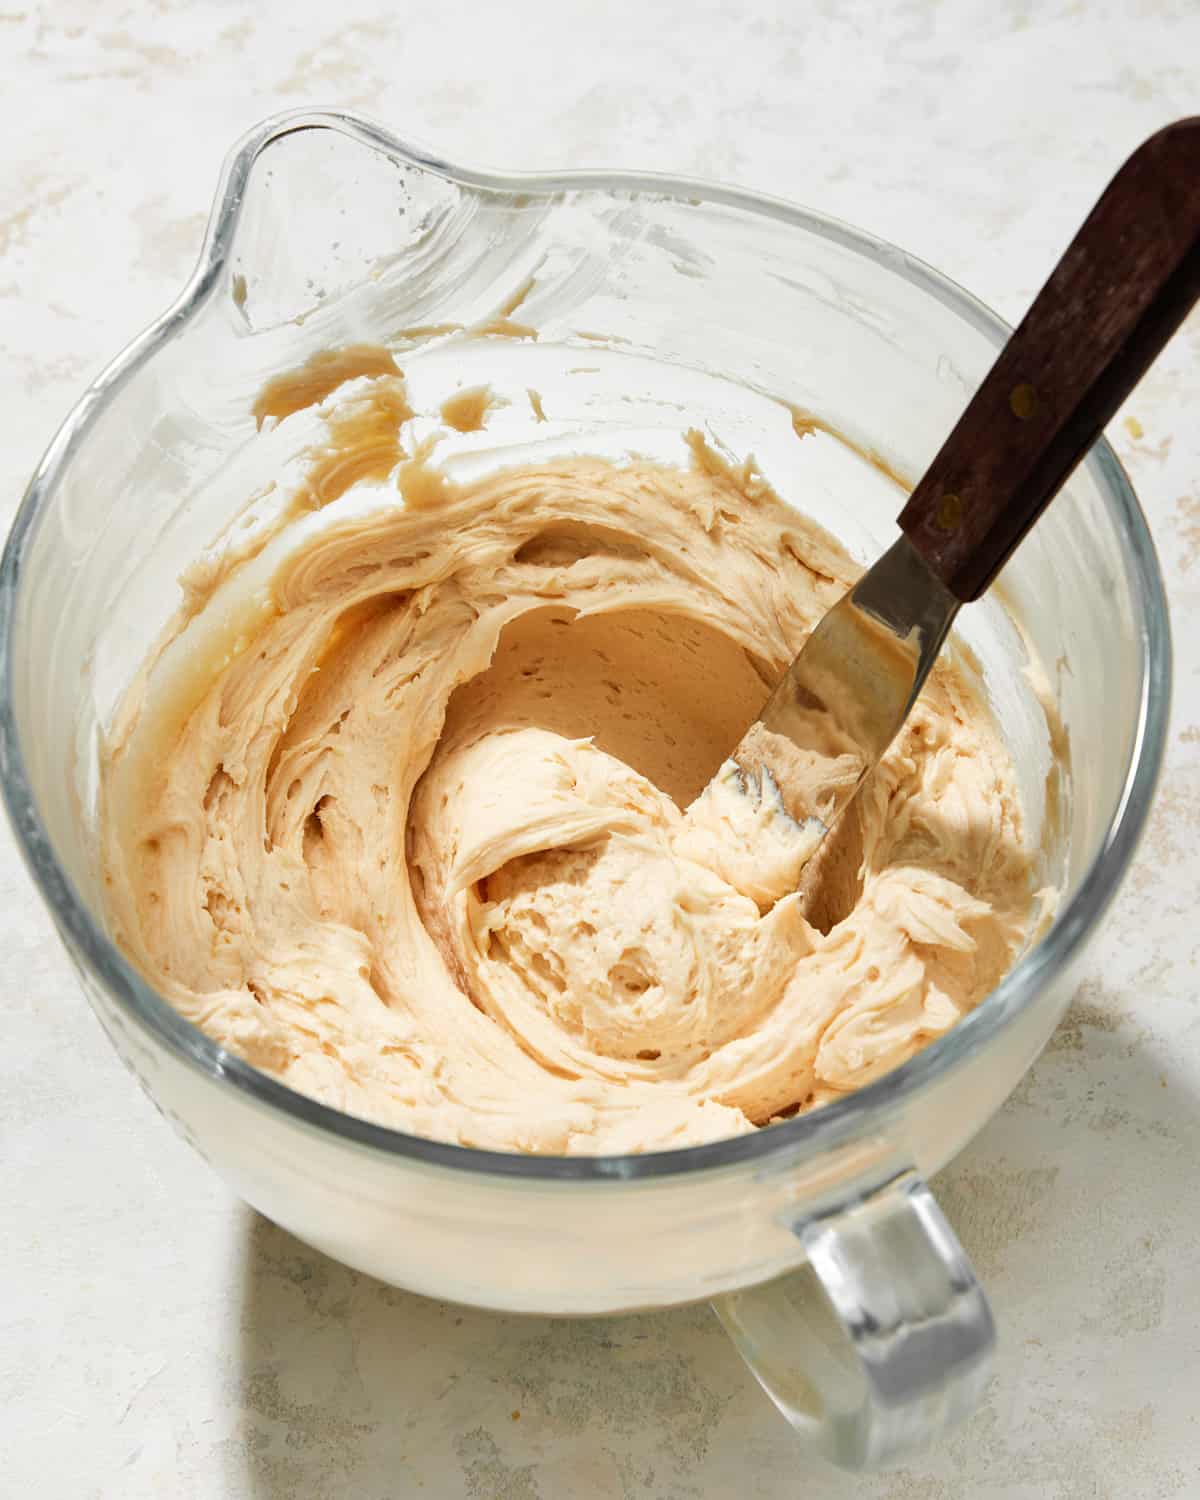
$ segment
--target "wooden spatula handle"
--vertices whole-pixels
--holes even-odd
[[[1200,296],[1200,115],[1168,126],[1145,142],[1120,169],[1074,239],[912,495],[898,524],[946,586],[964,602],[982,593]]]

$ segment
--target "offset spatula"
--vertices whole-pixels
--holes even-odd
[[[902,727],[961,604],[977,599],[1060,488],[1200,295],[1200,116],[1174,123],[1145,142],[1118,172],[1074,239],[899,515],[902,536],[825,615],[703,797],[748,797],[759,820],[785,813],[795,835],[792,861],[797,871],[819,844]]]

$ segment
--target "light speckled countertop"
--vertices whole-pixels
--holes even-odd
[[[949,1445],[898,1475],[854,1482],[806,1462],[705,1308],[586,1324],[506,1318],[440,1305],[378,1285],[319,1256],[245,1210],[164,1125],[125,1074],[92,1018],[4,828],[0,835],[0,1491],[11,1496],[386,1500],[415,1493],[520,1500],[632,1496],[830,1500],[1061,1500],[1200,1495],[1198,1248],[1200,1244],[1200,1045],[1195,897],[1200,861],[1200,322],[1192,318],[1111,433],[1149,515],[1171,590],[1177,655],[1175,729],[1151,831],[1063,1027],[1010,1103],[936,1185],[992,1297],[1003,1340],[989,1402]],[[305,104],[355,107],[461,161],[502,167],[613,166],[700,174],[789,197],[855,222],[935,263],[1009,317],[1019,314],[1111,171],[1141,137],[1199,106],[1200,14],[1192,0],[768,4],[651,0],[587,8],[545,0],[293,3],[270,22],[239,0],[135,8],[78,0],[23,11],[0,8],[0,515],[6,525],[40,452],[88,379],[174,295],[193,264],[222,153],[242,129],[273,110]]]

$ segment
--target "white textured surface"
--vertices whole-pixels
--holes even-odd
[[[704,1308],[596,1324],[500,1318],[422,1301],[343,1270],[250,1215],[161,1123],[121,1069],[86,1007],[5,830],[0,835],[0,1027],[0,1491],[49,1497],[480,1497],[549,1500],[607,1496],[1023,1500],[1200,1495],[1194,1395],[1200,1380],[1200,1307],[1195,1294],[1200,1223],[1200,1051],[1195,904],[1200,824],[1200,327],[1195,318],[1135,396],[1113,436],[1149,515],[1172,591],[1177,652],[1176,727],[1153,827],[1065,1025],[1016,1096],[936,1186],[992,1296],[1004,1342],[988,1406],[945,1448],[898,1475],[856,1483],[807,1464]],[[700,174],[783,195],[857,222],[932,261],[1011,317],[1019,313],[1112,169],[1143,135],[1198,106],[1200,14],[1192,0],[934,4],[613,3],[610,7],[447,0],[434,8],[360,0],[278,6],[274,21],[233,0],[127,9],[95,0],[62,0],[34,11],[0,11],[0,512],[6,521],[43,446],[88,378],[173,296],[192,265],[221,154],[239,131],[269,111],[303,104],[355,106],[454,159],[502,167],[619,166]]]

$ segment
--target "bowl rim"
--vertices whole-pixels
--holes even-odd
[[[0,560],[0,788],[19,849],[67,947],[78,963],[92,971],[124,1011],[183,1063],[324,1138],[419,1164],[494,1177],[577,1183],[658,1178],[806,1155],[845,1141],[962,1063],[1036,1000],[1046,975],[1062,968],[1090,937],[1121,882],[1146,824],[1166,746],[1171,686],[1171,640],[1164,584],[1149,529],[1127,476],[1106,440],[1098,440],[1085,462],[1126,545],[1124,560],[1130,591],[1137,607],[1140,678],[1137,723],[1116,809],[1096,856],[1049,930],[977,1008],[904,1064],[852,1094],[767,1129],[714,1142],[634,1155],[528,1155],[436,1141],[349,1115],[299,1093],[220,1046],[172,1008],[124,958],[80,897],[57,857],[36,807],[14,711],[15,616],[25,553],[63,472],[99,416],[132,375],[199,312],[219,284],[229,260],[245,191],[257,159],[273,144],[296,131],[332,130],[402,163],[478,191],[541,195],[601,191],[707,202],[791,225],[870,258],[943,303],[999,346],[1011,329],[980,301],[920,259],[858,228],[776,197],[681,176],[596,170],[541,173],[505,173],[461,167],[355,113],[297,109],[272,115],[243,134],[224,160],[197,266],[174,303],[110,362],[71,410],[49,445],[19,505]]]

